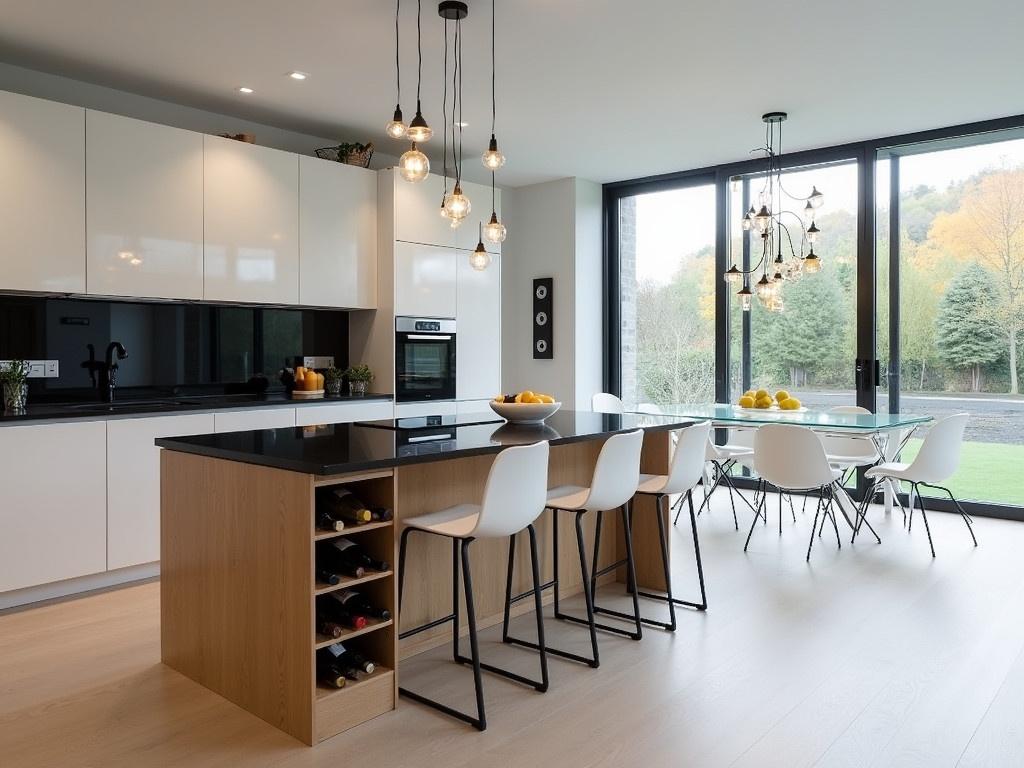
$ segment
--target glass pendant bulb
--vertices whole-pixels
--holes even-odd
[[[464,220],[465,219],[450,219],[450,228],[454,230],[459,228]]]
[[[752,225],[752,221],[750,215],[746,213],[741,220],[741,226],[744,231],[749,231]]]
[[[805,206],[803,210],[804,217],[809,223],[813,223],[815,216],[815,209],[809,200]]]
[[[824,201],[824,195],[813,186],[812,187],[812,192],[808,200],[808,202],[812,208],[817,209],[823,205]]]
[[[488,222],[483,226],[483,237],[491,243],[498,244],[502,242],[506,239],[507,233],[506,227],[498,220],[496,212],[492,211],[492,214]]]
[[[743,274],[734,263],[724,274],[724,280],[728,283],[735,284],[743,281]]]
[[[812,245],[816,243],[820,232],[813,220],[810,226],[806,232],[806,238],[808,243]]]
[[[771,281],[765,273],[755,286],[755,292],[759,300],[763,303],[770,299],[775,290]]]
[[[506,160],[505,156],[499,151],[496,138],[493,133],[490,139],[488,150],[482,156],[482,162],[487,169],[494,171],[500,168],[505,164]]]
[[[418,182],[426,179],[429,174],[430,166],[428,157],[418,150],[414,141],[411,148],[402,155],[399,162],[399,169],[402,176],[406,181],[413,182]]]
[[[771,215],[766,205],[762,205],[761,209],[757,213],[754,220],[759,230],[763,233],[767,231],[771,222]]]
[[[820,258],[816,255],[812,249],[805,259],[803,261],[803,271],[809,274],[815,274],[820,272],[822,268],[822,263]]]
[[[463,193],[460,184],[456,183],[455,187],[445,202],[445,206],[448,216],[454,221],[460,221],[470,214],[472,208],[470,200]]]
[[[478,271],[482,271],[488,267],[491,262],[491,256],[486,250],[483,241],[482,225],[478,231],[478,243],[476,247],[469,257],[469,261],[472,268]]]
[[[388,135],[394,139],[400,139],[406,136],[407,131],[407,127],[404,123],[400,105],[396,105],[396,108],[392,120],[387,123],[385,129]]]
[[[741,309],[745,312],[749,312],[752,307],[752,294],[750,290],[746,285],[736,294],[740,297]]]
[[[409,139],[415,143],[422,143],[427,141],[432,137],[433,132],[426,122],[422,115],[419,102],[417,102],[417,111],[406,132]]]

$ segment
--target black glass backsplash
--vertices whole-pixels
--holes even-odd
[[[336,366],[343,368],[348,364],[348,314],[343,311],[287,309],[172,303],[140,303],[82,299],[0,296],[0,359],[59,360],[59,379],[30,379],[30,400],[37,402],[71,402],[97,400],[98,395],[87,364],[91,356],[103,361],[109,343],[120,340],[129,356],[120,362],[117,377],[119,396],[218,395],[249,391],[255,386],[254,377],[263,374],[268,379],[270,392],[281,388],[277,372],[300,355],[334,356]]]

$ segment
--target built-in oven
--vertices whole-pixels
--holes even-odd
[[[451,400],[456,398],[456,326],[455,319],[402,317],[396,317],[396,338],[395,343],[396,365],[396,402]]]

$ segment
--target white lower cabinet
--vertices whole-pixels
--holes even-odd
[[[156,561],[160,559],[160,449],[154,443],[156,438],[212,433],[214,429],[214,413],[205,413],[115,420],[107,421],[107,464],[109,471],[107,507],[107,568],[111,570]]]
[[[296,409],[292,407],[271,408],[246,410],[236,410],[215,413],[214,431],[218,433],[253,430],[282,428],[295,426]]]
[[[13,590],[101,572],[106,569],[107,464],[105,446],[106,433],[104,421],[59,424],[43,424],[0,427],[0,487],[4,496],[0,508],[0,591]]]
[[[307,426],[317,424],[351,423],[358,421],[370,421],[394,418],[394,404],[390,401],[371,401],[369,402],[352,402],[302,406],[296,407],[295,426]]]
[[[399,403],[395,405],[395,418],[403,418],[433,415],[456,415],[457,411],[457,406],[455,401],[425,401],[421,402]]]

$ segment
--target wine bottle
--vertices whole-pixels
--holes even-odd
[[[340,537],[330,542],[333,555],[338,558],[341,563],[354,567],[378,571],[386,571],[391,569],[388,562],[376,559],[367,554],[362,548],[350,539],[345,537]]]
[[[348,489],[344,487],[331,487],[322,493],[322,508],[334,518],[359,523],[365,523],[372,521],[372,512]]]
[[[356,578],[363,578],[366,574],[366,567],[359,562],[354,562],[352,558],[344,555],[342,551],[333,546],[333,540],[330,544],[322,545],[317,552],[317,576],[319,580],[333,585],[339,583],[343,577]]]
[[[317,627],[317,632],[328,637],[336,638],[341,636],[346,629],[331,617],[318,611],[316,619]]]
[[[367,600],[358,592],[354,590],[342,590],[337,592],[331,593],[333,597],[351,613],[357,614],[380,620],[387,620],[391,618],[391,612],[384,608],[379,608],[375,606]]]
[[[376,668],[374,662],[368,660],[355,651],[347,648],[341,643],[335,643],[325,649],[331,660],[335,664],[341,669],[353,669],[366,674],[371,674]]]
[[[341,580],[341,575],[328,568],[318,566],[316,569],[316,576],[317,580],[332,586],[337,585]]]
[[[317,676],[319,681],[328,687],[341,688],[345,686],[347,677],[341,669],[332,662],[332,655],[318,653],[316,658]]]
[[[343,626],[349,629],[363,629],[368,623],[368,617],[361,613],[355,612],[336,599],[336,593],[330,593],[326,601],[323,605],[323,615],[330,620]]]
[[[345,529],[345,522],[332,516],[328,510],[318,508],[316,515],[316,528],[329,531],[340,531]]]
[[[371,509],[372,522],[385,522],[393,520],[393,509],[386,507],[375,507]]]

